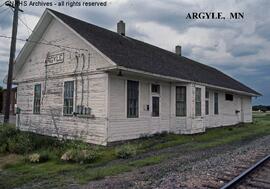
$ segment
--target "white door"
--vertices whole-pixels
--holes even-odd
[[[152,115],[151,123],[152,133],[157,133],[161,132],[160,125],[160,98],[159,96],[155,96],[153,95],[151,99],[151,117]]]

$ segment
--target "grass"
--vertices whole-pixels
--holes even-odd
[[[155,156],[149,157],[142,159],[133,161],[128,164],[128,165],[139,168],[140,167],[148,166],[160,163],[167,157],[169,156],[166,155],[158,155],[160,156]]]
[[[157,164],[161,162],[165,157],[164,155],[160,156],[148,157],[140,160],[136,160],[119,164],[113,164],[104,166],[100,166],[96,167],[92,165],[71,164],[52,161],[40,164],[34,165],[29,163],[25,163],[19,162],[16,164],[10,165],[5,167],[6,175],[16,175],[16,177],[10,177],[7,179],[0,178],[0,188],[4,188],[8,186],[8,188],[12,188],[18,186],[20,186],[25,183],[36,181],[49,180],[53,179],[58,184],[62,185],[70,183],[71,180],[75,180],[76,183],[82,184],[86,183],[91,180],[96,180],[101,179],[107,176],[111,176],[116,175],[120,173],[131,171],[138,168],[151,165]]]
[[[3,169],[0,173],[0,188],[11,188],[27,184],[42,182],[48,182],[44,184],[47,188],[54,187],[64,187],[71,183],[76,183],[81,184],[89,182],[91,180],[96,180],[101,179],[107,176],[116,175],[124,172],[128,172],[143,167],[158,164],[166,161],[166,160],[171,155],[157,151],[159,150],[171,147],[178,148],[186,152],[187,153],[193,150],[200,150],[225,145],[229,145],[241,141],[253,140],[259,137],[270,134],[270,114],[254,114],[254,123],[240,125],[236,126],[208,129],[206,133],[193,135],[177,135],[173,134],[157,135],[153,137],[145,138],[129,142],[130,145],[137,149],[137,156],[127,160],[118,160],[115,152],[121,145],[109,147],[97,147],[101,154],[101,156],[97,161],[90,164],[66,163],[59,161],[59,155],[61,150],[63,151],[64,147],[58,144],[50,148],[50,161],[39,164],[33,164],[25,162],[22,155],[14,155],[4,154],[0,155],[0,170]],[[47,148],[34,149],[38,151],[48,150]],[[159,152],[157,153],[148,153],[150,152]],[[93,146],[89,146],[91,149]]]
[[[97,180],[102,179],[107,176],[111,176],[116,175],[120,173],[127,172],[132,170],[132,167],[126,164],[120,164],[118,165],[114,165],[103,167],[92,169],[83,170],[80,172],[76,172],[75,175],[76,180],[81,184],[85,184],[86,183],[90,180]]]

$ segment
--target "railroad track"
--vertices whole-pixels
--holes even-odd
[[[269,155],[265,157],[264,157],[249,168],[244,171],[239,175],[234,178],[221,187],[220,189],[253,189],[257,188],[264,189],[270,189],[270,155]]]

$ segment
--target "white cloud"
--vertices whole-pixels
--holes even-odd
[[[184,54],[188,57],[216,67],[223,68],[229,75],[252,75],[261,74],[266,67],[270,65],[270,58],[269,54],[270,50],[270,11],[268,10],[270,6],[270,1],[266,0],[257,1],[251,0],[239,1],[241,0],[219,0],[215,1],[211,0],[167,0],[169,1],[159,0],[154,1],[150,0],[108,0],[108,6],[104,8],[96,7],[65,8],[49,7],[57,10],[112,30],[116,31],[116,23],[121,19],[125,20],[128,35],[174,52],[175,45],[181,44]],[[219,11],[226,15],[232,12],[244,12],[245,16],[244,20],[189,20],[185,19],[187,12],[199,12],[202,11]],[[25,16],[20,16],[32,30],[46,7],[23,7]],[[8,59],[10,40],[0,38],[0,61],[1,67]],[[10,35],[11,31],[11,21],[7,19],[2,22],[0,18],[0,34],[5,35]],[[24,25],[19,22],[18,37],[26,39],[30,32]],[[21,49],[24,43],[18,41],[17,48]]]

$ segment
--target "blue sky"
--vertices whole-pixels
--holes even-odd
[[[253,104],[266,104],[270,105],[270,89],[269,85],[270,81],[270,14],[270,0],[260,0],[256,1],[252,0],[192,0],[154,0],[110,0],[107,7],[48,7],[84,20],[111,30],[116,31],[116,23],[120,20],[124,20],[126,24],[127,35],[171,51],[174,50],[175,45],[181,45],[183,50],[183,55],[203,63],[214,67],[237,79],[243,83],[263,94],[263,96],[253,100]],[[33,29],[46,7],[22,7],[25,13],[20,13],[20,17],[18,31],[18,38],[26,39],[32,32],[25,25]],[[186,19],[187,14],[191,12],[222,12],[226,17],[231,12],[244,12],[244,20],[190,20]],[[10,40],[6,39],[0,38],[0,85],[3,86],[3,79],[7,72]],[[0,35],[5,35],[10,36],[12,20],[12,11],[3,6],[0,9]],[[23,46],[23,42],[17,41],[17,54]],[[0,5],[5,1],[0,0]]]

